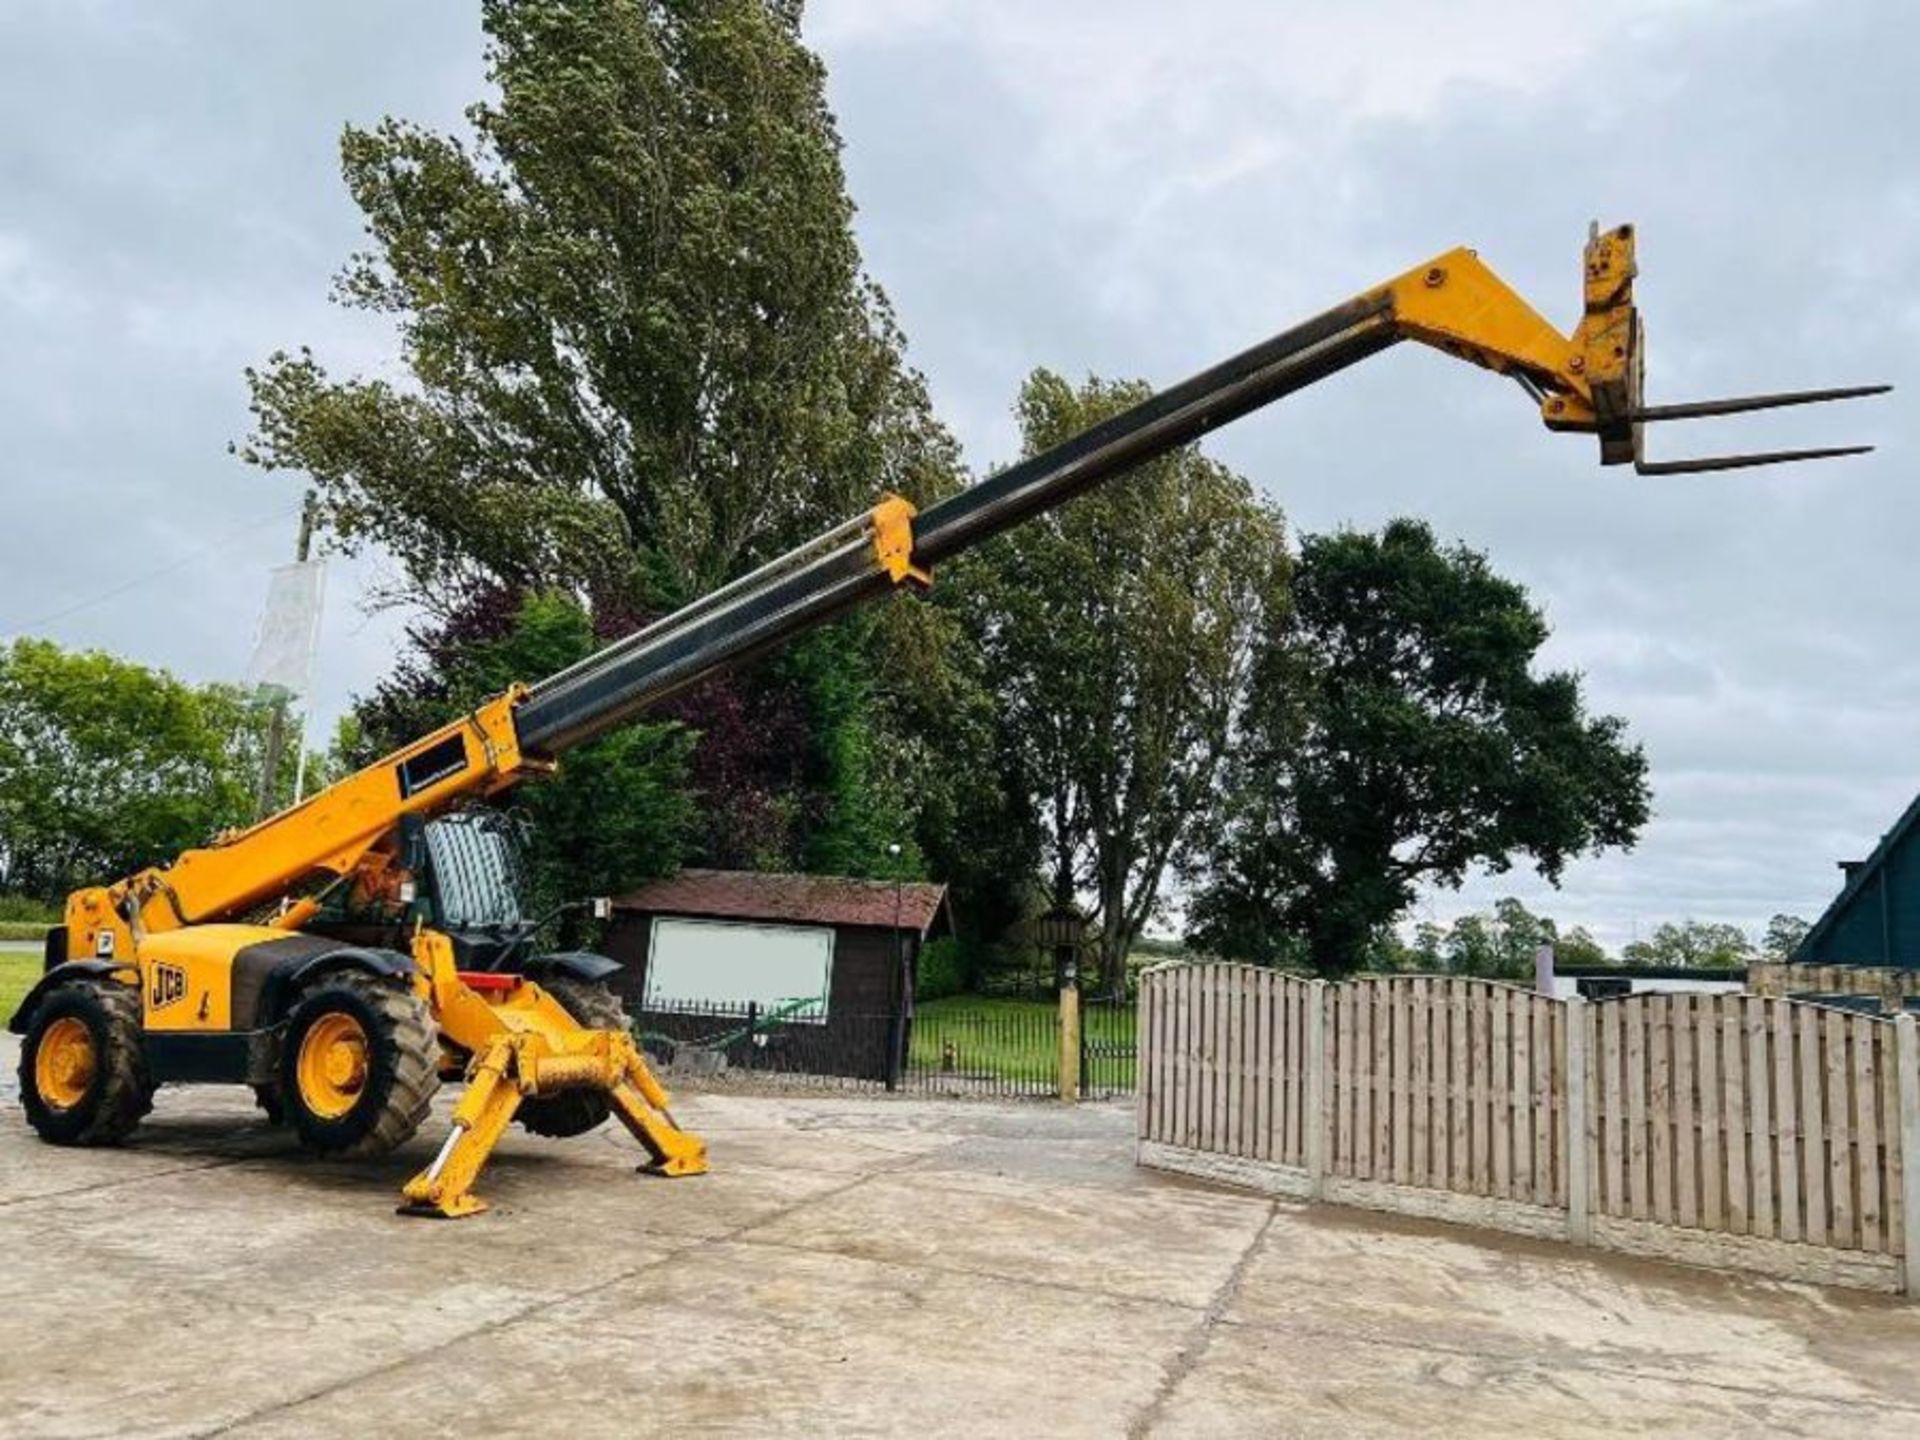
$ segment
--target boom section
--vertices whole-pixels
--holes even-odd
[[[1117,416],[917,513],[897,497],[534,688],[515,718],[521,745],[529,753],[550,756],[601,733],[688,686],[910,581],[929,584],[931,568],[1093,487],[1185,446],[1211,431],[1407,339],[1518,381],[1550,430],[1597,435],[1603,464],[1631,463],[1643,473],[1682,473],[1862,452],[1864,446],[1658,463],[1643,459],[1643,428],[1648,422],[1848,398],[1886,389],[1874,386],[1651,408],[1643,403],[1642,327],[1632,293],[1637,267],[1634,230],[1591,231],[1584,254],[1584,314],[1570,333],[1562,333],[1467,248],[1452,250],[1151,397]]]
[[[140,933],[235,919],[356,870],[378,848],[391,844],[399,817],[409,814],[431,816],[464,799],[503,790],[532,772],[551,770],[550,763],[529,758],[520,750],[513,714],[527,692],[519,687],[260,823],[181,854],[167,866],[142,871],[114,886],[77,891],[66,906],[70,943],[75,954],[129,955]]]
[[[1188,445],[1211,431],[1409,338],[1464,360],[1520,379],[1554,429],[1600,431],[1631,408],[1625,382],[1636,372],[1625,351],[1639,331],[1632,317],[1631,274],[1621,283],[1589,288],[1589,311],[1572,336],[1563,335],[1467,249],[1455,249],[1185,380],[1040,455],[1024,460],[917,514],[897,497],[559,675],[534,685],[516,720],[524,749],[551,757],[608,729],[709,675],[911,581],[925,584],[932,567],[1137,466]],[[1631,272],[1632,231],[1625,226],[1588,245],[1588,275]],[[1610,351],[1615,335],[1623,337],[1623,355],[1592,368],[1621,382],[1597,393],[1587,377],[1590,334]]]
[[[1349,302],[1164,391],[1073,439],[1007,469],[917,514],[897,496],[706,599],[689,606],[533,688],[515,720],[525,750],[550,757],[610,729],[705,677],[777,645],[908,582],[928,583],[931,567],[1097,485],[1192,442],[1209,431],[1383,349],[1398,339],[1390,293],[1382,290]]]

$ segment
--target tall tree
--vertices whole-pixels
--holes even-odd
[[[1196,942],[1219,953],[1260,957],[1299,936],[1317,969],[1341,974],[1362,964],[1372,937],[1404,911],[1423,885],[1458,886],[1475,867],[1501,873],[1523,857],[1553,880],[1573,856],[1631,843],[1648,812],[1646,761],[1618,718],[1587,716],[1577,675],[1531,669],[1549,628],[1521,587],[1495,574],[1483,556],[1461,547],[1443,548],[1421,522],[1396,519],[1377,535],[1345,531],[1306,539],[1294,575],[1292,611],[1266,635],[1256,660],[1249,709],[1228,778],[1229,822],[1189,915]]]
[[[108,882],[250,821],[269,716],[239,686],[190,686],[171,676],[98,652],[68,652],[45,640],[21,639],[0,651],[0,888],[53,902],[80,885]],[[283,756],[283,780],[290,791],[293,756]]]
[[[1043,840],[1045,875],[1056,904],[1090,896],[1098,926],[1100,975],[1111,990],[1123,987],[1126,951],[1157,907],[1165,878],[1193,849],[1213,817],[1218,767],[1243,690],[1254,637],[1285,603],[1288,562],[1280,516],[1257,499],[1245,480],[1190,447],[1010,533],[990,546],[956,583],[974,604],[988,684],[996,698],[1004,772]],[[1079,389],[1044,369],[1028,379],[1018,404],[1026,454],[1036,454],[1146,398],[1149,386],[1092,379]]]
[[[337,299],[396,321],[408,380],[334,377],[310,352],[279,353],[250,377],[256,426],[242,454],[255,464],[307,471],[336,545],[379,544],[400,560],[407,597],[432,612],[412,671],[429,703],[456,647],[499,629],[526,595],[563,591],[583,601],[603,642],[778,553],[892,489],[924,502],[959,484],[957,449],[934,417],[882,292],[863,274],[821,63],[802,43],[793,0],[483,0],[493,98],[469,109],[470,135],[441,135],[397,119],[344,132],[343,173],[372,238],[339,277]],[[730,864],[873,869],[895,839],[912,849],[916,799],[949,784],[901,729],[917,712],[890,689],[885,664],[914,623],[892,614],[859,619],[787,657],[680,697],[668,711],[700,737],[678,780],[702,795],[694,841],[707,858]],[[400,737],[379,713],[406,701],[389,686],[367,713],[369,736]],[[593,842],[585,833],[548,837],[556,847]]]
[[[484,0],[490,78],[499,98],[470,107],[471,138],[441,135],[398,119],[344,132],[343,171],[373,242],[339,277],[338,299],[397,321],[411,383],[333,378],[308,351],[278,354],[250,377],[257,425],[246,458],[308,472],[319,490],[322,519],[341,542],[378,541],[402,561],[411,593],[451,612],[478,586],[593,588],[644,607],[693,594],[860,507],[883,487],[925,497],[955,484],[955,451],[909,369],[884,294],[862,275],[821,63],[799,40],[799,5],[778,0]]]
[[[1800,916],[1777,912],[1769,920],[1760,947],[1761,953],[1766,960],[1788,962],[1811,928],[1811,923]]]

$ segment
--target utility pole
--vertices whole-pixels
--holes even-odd
[[[287,741],[288,717],[288,698],[283,694],[275,698],[269,724],[256,802],[256,819],[264,819],[278,808],[275,802],[277,773]],[[310,489],[304,497],[294,559],[298,563],[309,561],[315,514],[315,495]],[[304,770],[304,752],[300,758]]]

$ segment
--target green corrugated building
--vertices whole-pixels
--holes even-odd
[[[1840,862],[1844,877],[1842,891],[1811,928],[1792,956],[1793,963],[1920,969],[1920,797],[1916,799],[1865,860]]]

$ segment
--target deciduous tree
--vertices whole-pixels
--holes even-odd
[[[311,475],[334,544],[383,546],[402,566],[405,598],[430,610],[415,658],[367,707],[368,735],[398,742],[408,708],[435,710],[459,646],[505,635],[525,596],[566,594],[581,602],[603,642],[728,579],[895,490],[923,502],[959,484],[958,450],[934,416],[882,291],[863,273],[821,64],[802,42],[792,0],[483,0],[491,97],[468,110],[468,134],[444,135],[398,119],[344,132],[342,170],[371,238],[338,278],[337,299],[396,323],[406,380],[336,375],[306,350],[279,353],[250,375],[255,423],[244,457]],[[681,696],[667,713],[699,735],[681,780],[700,797],[693,844],[719,864],[873,870],[896,839],[913,852],[918,808],[951,804],[949,771],[988,768],[950,751],[932,768],[924,738],[902,728],[925,711],[893,687],[890,661],[913,643],[916,622],[890,613],[858,619],[779,660]],[[584,827],[544,837],[555,852],[593,846],[604,817],[547,806],[541,823]]]
[[[1761,954],[1768,960],[1784,962],[1790,959],[1811,928],[1810,923],[1800,916],[1776,912],[1769,921],[1760,945]]]
[[[372,240],[339,277],[341,302],[395,319],[409,382],[334,377],[307,351],[278,354],[251,376],[256,424],[247,459],[306,471],[318,486],[323,522],[341,542],[377,541],[403,562],[411,595],[454,610],[479,586],[595,588],[627,603],[658,604],[698,592],[868,503],[884,487],[922,498],[955,484],[955,452],[908,368],[885,296],[862,273],[821,64],[799,39],[799,5],[771,0],[485,0],[481,9],[495,98],[469,108],[470,136],[442,135],[399,119],[344,132],[343,173]]]
[[[1745,932],[1735,925],[1687,919],[1660,924],[1647,939],[1630,943],[1623,949],[1623,963],[1632,966],[1664,966],[1684,968],[1741,966],[1753,958],[1753,947]]]
[[[1217,773],[1244,690],[1254,638],[1284,608],[1288,565],[1282,522],[1241,477],[1189,447],[1008,533],[955,576],[954,587],[970,598],[997,713],[1003,774],[1044,843],[1044,872],[1056,904],[1089,896],[1098,928],[1100,975],[1108,988],[1123,987],[1125,953],[1155,909],[1170,870],[1190,855],[1214,818]],[[1029,379],[1018,402],[1025,452],[1033,455],[1142,400],[1150,388],[1135,382],[1073,384],[1043,369]]]
[[[1440,546],[1423,523],[1396,519],[1377,535],[1346,531],[1307,538],[1295,570],[1292,609],[1265,634],[1255,663],[1250,704],[1227,779],[1230,818],[1190,914],[1196,942],[1218,953],[1260,957],[1302,937],[1315,967],[1337,975],[1362,964],[1371,938],[1408,908],[1422,885],[1457,886],[1476,868],[1500,873],[1522,858],[1552,880],[1574,856],[1631,843],[1649,813],[1645,758],[1618,718],[1588,716],[1576,674],[1533,672],[1547,622],[1518,585],[1495,574],[1481,554]]]
[[[111,881],[251,820],[268,714],[237,685],[188,686],[173,676],[95,651],[69,652],[45,640],[21,639],[0,651],[0,888],[54,901],[78,886]],[[284,781],[290,790],[293,757],[286,756]]]

